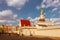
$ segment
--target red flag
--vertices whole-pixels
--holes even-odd
[[[29,20],[21,20],[21,26],[31,26],[31,24]]]

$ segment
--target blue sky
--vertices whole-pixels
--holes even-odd
[[[51,17],[54,21],[59,22],[59,23],[56,24],[59,24],[60,23],[60,4],[60,0],[0,0],[0,24],[11,24],[15,25],[18,24],[20,19],[29,19],[35,21],[33,20],[38,20],[39,19],[41,6],[45,9],[44,10],[45,18],[50,19]],[[58,20],[57,21],[57,19],[58,19]]]

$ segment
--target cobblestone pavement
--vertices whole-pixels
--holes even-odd
[[[0,34],[0,40],[60,40],[60,38],[55,38],[43,37],[40,36],[39,38],[37,37],[31,37],[33,36],[28,37],[24,36],[20,36],[16,34]]]

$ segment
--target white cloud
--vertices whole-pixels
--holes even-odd
[[[45,0],[43,0],[43,3],[47,1]]]
[[[15,14],[10,10],[2,10],[4,11],[0,11],[0,19],[8,19],[9,20],[10,19],[17,18],[17,14]]]
[[[47,18],[44,20],[49,21],[53,21],[55,25],[60,24],[60,18],[51,18],[49,19]],[[37,17],[33,19],[34,18],[29,17],[28,18],[31,22],[32,24],[36,22],[38,22],[40,17]]]
[[[29,17],[26,19],[30,20],[33,18]]]
[[[60,24],[60,18],[52,18],[48,19],[47,17],[46,21],[50,21],[54,22],[55,26],[56,25]]]
[[[0,23],[6,22],[6,20],[0,20]]]
[[[26,18],[32,22],[34,22],[38,20],[40,18],[38,17],[34,18],[34,19],[30,17]]]
[[[15,14],[10,10],[2,10],[4,11],[0,11],[0,23],[11,23],[9,24],[15,23],[18,16],[19,15]]]
[[[45,7],[44,3],[43,6],[42,4],[40,8],[40,6],[36,6],[36,9],[39,10],[42,6],[42,8],[46,8]]]
[[[43,0],[42,5],[44,4],[46,8],[49,7],[60,7],[60,0]]]
[[[0,16],[6,16],[9,15],[7,16],[11,15],[12,15],[12,14],[11,10],[5,10],[0,12]]]
[[[51,19],[47,19],[47,21],[53,21],[55,25],[60,24],[60,18],[49,18]]]
[[[60,24],[60,18],[52,18],[52,19],[56,25],[59,24]]]
[[[10,20],[0,20],[0,23],[5,23],[3,22],[8,23],[14,23],[16,21]]]
[[[16,15],[15,13],[13,16],[14,19],[18,17],[17,13]]]
[[[32,25],[39,20],[39,17],[33,18],[29,17],[26,19],[30,20],[31,24]]]
[[[36,6],[36,9],[39,10],[40,8],[40,6]]]
[[[40,6],[43,8],[45,8],[45,5],[43,4]]]
[[[53,10],[52,8],[52,12],[56,11],[58,8],[54,8]]]
[[[60,6],[60,0],[43,0],[41,4],[41,6],[41,7],[46,8],[50,7],[59,8]],[[40,6],[36,6],[37,9],[41,9],[39,8]]]
[[[25,4],[25,3],[29,1],[27,0],[6,0],[7,5],[10,6],[16,7],[17,9],[21,9]]]

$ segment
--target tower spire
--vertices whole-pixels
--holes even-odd
[[[41,22],[45,22],[44,10],[42,6],[41,9],[40,17],[39,21]]]

